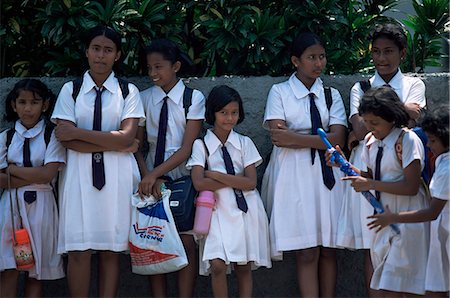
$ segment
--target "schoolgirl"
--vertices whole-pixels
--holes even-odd
[[[389,205],[385,206],[385,213],[379,214],[368,217],[374,220],[369,223],[369,228],[379,231],[388,225],[394,223],[409,223],[431,221],[429,252],[426,270],[425,288],[427,292],[425,297],[447,297],[450,290],[449,282],[450,278],[449,274],[450,266],[450,243],[449,239],[450,231],[450,206],[448,202],[450,198],[449,187],[450,176],[449,133],[449,117],[450,111],[448,106],[440,106],[433,111],[426,114],[420,125],[427,135],[428,140],[427,144],[436,158],[436,169],[431,180],[430,185],[431,200],[429,208],[420,210],[408,211],[397,213],[391,213]],[[421,268],[422,272],[426,268]]]
[[[365,171],[353,167],[362,176],[344,177],[343,180],[351,180],[351,186],[357,192],[373,190],[383,206],[388,205],[393,212],[402,212],[425,208],[429,205],[424,190],[420,185],[420,173],[423,167],[424,149],[420,139],[414,132],[401,130],[408,124],[409,116],[407,112],[395,91],[388,87],[380,87],[366,92],[359,107],[359,113],[370,133],[366,135],[361,158],[369,170]],[[399,224],[400,234],[396,234],[391,228],[385,228],[375,235],[370,250],[374,271],[371,281],[370,288],[381,291],[384,297],[391,297],[401,295],[422,295],[425,291],[425,268],[427,260],[429,233],[428,224],[423,223]],[[397,140],[402,140],[401,152],[398,152]]]
[[[362,97],[367,88],[389,85],[397,94],[407,110],[410,118],[409,127],[414,126],[420,114],[420,110],[424,108],[426,104],[424,83],[417,77],[406,76],[401,72],[399,65],[406,54],[407,40],[405,32],[399,25],[389,23],[377,27],[371,36],[371,50],[373,62],[376,70],[375,74],[367,81],[358,82],[352,87],[350,95],[350,112],[349,119],[352,125],[352,130],[349,135],[348,146],[351,150],[349,161],[358,168],[365,169],[360,156],[363,149],[363,140],[368,131],[358,113],[358,109]],[[338,235],[337,245],[353,249],[365,249],[365,278],[368,294],[371,295],[369,285],[373,270],[368,250],[375,234],[367,228],[367,216],[373,215],[373,209],[360,194],[354,192],[352,188],[346,186],[345,191],[342,212],[339,218]],[[356,146],[352,145],[359,142]]]
[[[139,170],[133,152],[137,150],[139,144],[135,138],[139,119],[145,118],[138,88],[128,83],[121,85],[113,70],[113,66],[121,57],[121,36],[111,28],[104,26],[98,26],[90,30],[86,42],[86,55],[90,69],[84,73],[78,95],[74,95],[78,88],[76,82],[67,82],[61,90],[51,119],[57,124],[56,136],[67,150],[67,165],[61,176],[59,204],[60,208],[60,223],[58,253],[68,253],[68,266],[67,271],[70,296],[88,296],[91,273],[91,253],[97,250],[99,259],[99,296],[116,297],[119,277],[119,252],[126,251],[128,247],[132,193],[136,191],[140,179]]]
[[[186,108],[183,103],[183,98],[187,88],[182,80],[178,78],[178,73],[185,70],[191,62],[187,56],[181,52],[177,45],[171,41],[164,39],[155,40],[147,47],[146,52],[148,74],[154,86],[141,92],[141,96],[146,115],[145,127],[141,126],[138,131],[138,138],[144,145],[144,133],[146,132],[149,147],[147,156],[145,160],[140,151],[136,155],[143,178],[139,185],[139,193],[147,195],[152,194],[156,197],[161,197],[160,187],[162,183],[170,179],[176,179],[189,174],[185,166],[185,162],[190,157],[193,142],[199,135],[202,127],[205,111],[203,94],[198,90],[192,90],[192,94],[189,99],[190,105]],[[182,231],[181,236],[188,258],[189,264],[178,272],[178,296],[183,297],[189,297],[193,296],[197,271],[197,250],[192,233]],[[152,293],[154,297],[166,297],[166,275],[150,275]]]
[[[333,169],[325,165],[324,152],[325,146],[317,134],[317,128],[321,127],[328,132],[329,140],[334,144],[341,144],[345,141],[346,117],[342,98],[335,88],[324,88],[320,75],[326,65],[326,52],[317,34],[308,32],[300,34],[293,42],[291,60],[297,71],[286,81],[272,86],[268,96],[263,125],[270,130],[271,138],[274,145],[270,160],[262,180],[262,193],[263,201],[267,202],[270,219],[272,258],[280,259],[283,251],[296,250],[297,266],[297,274],[301,296],[316,297],[321,296],[334,297],[336,278],[336,226],[342,198],[342,183],[335,183],[342,175],[338,169]]]
[[[15,229],[19,228],[20,218],[29,235],[35,262],[33,267],[27,270],[27,278],[25,286],[25,296],[42,296],[42,280],[52,280],[64,277],[63,265],[61,256],[57,254],[58,213],[52,184],[60,168],[64,165],[66,156],[64,149],[56,139],[47,118],[51,113],[55,97],[45,84],[36,79],[24,79],[17,82],[7,97],[5,103],[5,120],[15,122],[13,127],[0,134],[0,187],[5,189],[0,200],[0,266],[1,286],[0,297],[16,297],[19,273],[16,269],[16,262],[13,251],[13,233],[11,212],[13,212]],[[9,172],[11,189],[8,189],[8,172]]]
[[[263,161],[256,147],[250,138],[236,132],[232,129],[244,120],[244,111],[241,97],[236,90],[224,85],[213,87],[206,102],[206,122],[214,127],[206,132],[203,142],[199,139],[195,141],[191,157],[186,166],[192,169],[192,178],[197,191],[208,190],[215,192],[216,204],[212,215],[209,233],[206,237],[200,240],[200,274],[205,275],[211,274],[212,290],[215,297],[228,297],[227,278],[227,272],[234,269],[238,282],[239,297],[252,297],[252,278],[251,269],[261,266],[271,267],[267,216],[262,202],[256,187],[257,180],[256,167]],[[207,162],[208,169],[204,169]]]

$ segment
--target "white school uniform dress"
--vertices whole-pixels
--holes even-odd
[[[343,175],[338,168],[332,168],[336,182],[331,191],[324,185],[319,155],[316,150],[314,165],[311,163],[311,148],[293,149],[274,146],[269,163],[264,174],[262,184],[262,199],[266,202],[270,216],[270,228],[272,259],[282,259],[282,251],[305,249],[318,246],[331,247],[336,247],[337,221],[341,206],[343,184],[339,180]],[[299,134],[311,135],[310,99],[308,93],[314,93],[316,97],[316,105],[320,113],[323,129],[328,132],[330,125],[347,125],[344,104],[337,89],[331,88],[333,101],[329,112],[326,105],[323,84],[319,77],[309,91],[294,74],[286,81],[272,86],[268,96],[263,125],[268,127],[268,121],[277,119],[284,120],[289,129]]]
[[[450,291],[449,281],[450,277],[449,273],[450,263],[450,205],[448,201],[450,198],[449,188],[450,178],[450,153],[446,152],[437,157],[435,163],[436,167],[430,185],[431,197],[447,201],[445,205],[437,219],[431,222],[430,235],[430,242],[428,259],[426,273],[426,283],[425,288],[427,291],[440,292],[446,292]]]
[[[52,280],[64,277],[63,264],[61,256],[57,254],[58,218],[58,211],[52,185],[48,184],[33,184],[17,188],[17,202],[16,198],[16,189],[12,189],[13,209],[16,215],[14,220],[16,229],[19,228],[19,217],[16,211],[19,211],[23,226],[28,232],[31,242],[35,264],[33,268],[27,270],[30,277],[40,280]],[[45,127],[45,120],[40,120],[32,129],[26,129],[18,119],[15,124],[15,132],[8,149],[6,147],[6,130],[0,136],[0,168],[5,170],[10,162],[23,167],[23,146],[25,138],[30,138],[30,159],[33,167],[40,167],[53,162],[65,164],[65,150],[56,139],[53,132],[47,147],[44,137]],[[0,200],[0,271],[8,269],[15,269],[16,265],[13,251],[12,234],[12,225],[9,192],[6,188]],[[23,198],[26,191],[36,192],[36,200],[27,203]]]
[[[131,217],[131,196],[136,191],[140,178],[139,170],[133,154],[128,152],[104,151],[105,184],[101,190],[97,190],[93,185],[92,170],[92,154],[79,152],[67,149],[67,165],[60,178],[59,195],[60,221],[58,253],[91,249],[95,250],[124,251],[128,249],[128,239]],[[130,94],[124,100],[116,77],[112,72],[103,85],[104,89],[102,96],[102,120],[101,125],[102,131],[118,131],[122,121],[129,118],[145,118],[138,88],[132,84],[128,84]],[[71,121],[80,128],[89,130],[93,129],[94,104],[96,96],[95,84],[87,71],[83,78],[83,82],[76,103],[72,97],[73,83],[69,82],[63,86],[58,97],[52,117],[53,122],[59,119]]]
[[[372,262],[374,269],[370,287],[377,290],[384,290],[417,294],[424,294],[425,288],[425,270],[427,261],[429,237],[429,223],[408,223],[398,225],[400,232],[399,236],[388,226],[375,234],[370,250]],[[424,165],[424,149],[420,139],[413,131],[408,131],[403,135],[402,150],[402,167],[398,158],[395,148],[395,144],[401,132],[401,128],[393,128],[391,132],[381,141],[370,134],[366,136],[364,149],[361,157],[366,166],[374,171],[377,152],[379,146],[383,146],[383,154],[380,165],[381,181],[392,182],[404,179],[403,170],[415,160],[419,160],[422,169]],[[390,210],[394,213],[427,208],[429,202],[421,185],[418,193],[412,196],[404,195],[398,195],[381,192],[381,202],[383,206],[389,205]]]
[[[376,231],[367,228],[368,221],[367,216],[373,215],[374,209],[360,193],[355,192],[348,182],[344,184],[344,197],[343,204],[339,218],[338,235],[337,242],[339,246],[355,249],[369,249]],[[419,78],[404,76],[399,69],[397,73],[389,83],[403,103],[418,103],[422,108],[426,105],[425,92],[425,85]],[[352,87],[350,95],[350,113],[349,120],[353,115],[357,114],[361,99],[364,93],[361,88],[359,82]],[[361,155],[364,146],[362,140],[352,151],[349,160],[349,162],[359,169],[366,170],[365,164],[361,161]],[[369,79],[371,86],[375,88],[387,84],[376,71],[374,76]]]
[[[230,263],[237,263],[241,266],[250,262],[252,269],[262,266],[271,268],[269,235],[268,230],[268,219],[260,196],[257,190],[242,191],[248,206],[248,211],[245,213],[238,208],[233,188],[226,187],[215,191],[216,204],[213,211],[208,235],[199,241],[199,255],[200,263],[199,270],[201,275],[208,275],[210,271],[210,260],[221,259],[228,265],[228,273],[232,268]],[[208,157],[202,140],[195,140],[193,147],[192,155],[187,164],[188,170],[195,166],[204,167],[207,159],[209,170],[227,173],[221,149],[225,145],[231,157],[236,175],[242,175],[246,167],[253,164],[257,166],[263,162],[256,147],[251,139],[232,130],[229,135],[224,145],[211,130],[208,130],[204,140],[210,155]]]
[[[185,88],[184,82],[180,79],[167,95],[162,88],[155,85],[141,92],[141,96],[146,116],[145,124],[147,135],[147,140],[149,144],[149,151],[146,160],[147,169],[150,171],[154,168],[154,161],[156,150],[160,113],[164,96],[170,97],[167,102],[168,108],[168,123],[167,127],[164,160],[168,159],[177,151],[181,148],[186,126],[187,120],[203,120],[205,116],[205,97],[199,90],[193,89],[191,106],[189,107],[187,117],[183,104],[183,95]],[[189,175],[184,162],[165,175],[173,179],[177,179],[185,175]]]

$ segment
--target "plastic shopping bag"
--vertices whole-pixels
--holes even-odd
[[[161,274],[176,271],[184,267],[188,264],[186,253],[175,225],[174,219],[169,206],[170,190],[162,190],[162,200],[156,200],[153,196],[147,197],[143,200],[136,193],[132,198],[132,218],[129,241],[132,269],[133,273],[145,275]]]

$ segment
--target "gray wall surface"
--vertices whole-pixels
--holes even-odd
[[[261,156],[266,157],[272,147],[268,133],[262,127],[262,122],[267,95],[270,88],[273,84],[286,80],[288,77],[245,77],[225,76],[216,78],[189,78],[184,80],[187,85],[200,90],[207,96],[210,90],[216,85],[225,84],[236,89],[242,95],[246,117],[245,121],[236,127],[237,131],[251,137],[260,151]],[[289,297],[298,296],[298,288],[296,278],[295,254],[287,253],[283,262],[274,262],[272,270],[263,268],[254,271],[254,297]],[[359,251],[351,251],[342,249],[338,251],[338,276],[336,292],[338,297],[360,297],[365,296],[363,262],[363,253]],[[121,278],[119,292],[119,297],[138,297],[151,296],[150,288],[146,277],[137,275],[131,273],[129,258],[127,255],[121,255]],[[418,75],[426,83],[426,94],[428,107],[432,108],[442,103],[448,103],[449,97],[449,73]],[[350,89],[354,83],[364,78],[360,75],[322,76],[326,85],[331,86],[339,90],[347,108]],[[45,281],[44,295],[48,297],[63,297],[68,296],[67,284],[66,279],[55,281]],[[7,94],[21,78],[1,78],[0,83],[0,115],[4,114],[4,101]],[[199,297],[212,297],[209,277],[198,277],[195,295]],[[41,78],[57,95],[63,83],[69,80],[69,78],[46,78]],[[152,85],[147,77],[127,78],[142,90]],[[176,274],[169,274],[169,296],[176,296]],[[91,287],[91,296],[97,296],[96,287],[97,282],[96,271],[93,266],[93,271]],[[236,281],[233,274],[229,279],[230,287],[230,296],[237,296]],[[0,122],[1,129],[9,126],[2,118]],[[259,167],[257,176],[261,179],[264,169]],[[92,265],[96,264],[96,256]]]

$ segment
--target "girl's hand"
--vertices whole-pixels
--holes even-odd
[[[153,186],[155,183],[157,179],[157,178],[153,176],[151,172],[150,172],[142,178],[141,182],[140,182],[138,187],[138,191],[141,197],[144,196],[149,196],[152,194]]]
[[[76,133],[77,129],[75,125],[75,124],[72,123],[67,121],[58,121],[58,123],[55,129],[54,129],[57,140],[61,142],[67,141],[71,141],[76,139]]]
[[[270,129],[270,131],[272,142],[275,146],[280,147],[288,147],[293,145],[292,142],[292,132],[285,125],[278,123],[276,128],[274,128]]]
[[[207,178],[213,179],[216,180],[215,178],[218,173],[217,171],[205,170],[204,173],[204,177]]]
[[[340,165],[333,161],[333,162],[331,161],[332,153],[333,153],[332,149],[329,149],[325,151],[325,157],[327,165],[331,167],[340,167]],[[336,145],[335,150],[347,161],[344,154],[339,145]]]
[[[358,138],[356,136],[354,131],[351,131],[348,135],[347,143],[347,147],[348,147],[350,151],[354,149],[353,148],[357,146],[359,142]]]
[[[161,187],[161,186],[166,180],[158,178],[153,185],[152,192],[152,194],[155,198],[160,199],[162,198]]]
[[[386,204],[384,213],[380,214],[376,214],[371,216],[366,217],[369,219],[375,219],[367,224],[367,225],[371,230],[373,229],[377,229],[374,231],[378,232],[385,227],[393,223],[395,223],[395,216],[396,214],[391,212],[388,205],[387,206]]]
[[[121,152],[125,152],[136,153],[139,149],[139,141],[138,139],[134,139],[133,143],[128,147],[122,150],[121,151]]]
[[[347,180],[351,181],[351,185],[354,189],[357,192],[368,191],[372,189],[373,189],[372,179],[370,179],[360,176],[347,176],[340,179],[343,180]]]

